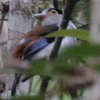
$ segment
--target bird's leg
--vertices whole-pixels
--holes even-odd
[[[15,77],[16,79],[14,81],[11,92],[12,97],[13,96],[15,96],[17,88],[17,87],[19,84],[20,79],[22,75],[23,74],[19,73],[18,74],[17,73]]]

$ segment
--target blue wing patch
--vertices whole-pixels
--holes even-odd
[[[55,38],[41,38],[39,39],[27,49],[25,53],[23,54],[22,59],[25,59],[33,54],[34,54],[48,45],[53,42]]]

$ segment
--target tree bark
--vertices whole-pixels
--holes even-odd
[[[32,1],[30,0],[10,0],[10,5],[9,20],[9,34],[8,49],[8,56],[11,56],[12,53],[14,48],[13,48],[15,43],[16,43],[18,36],[19,38],[22,34],[27,32],[31,30],[32,26],[31,15],[31,7]],[[29,81],[27,81],[19,85],[18,92],[22,94],[28,94],[29,92]],[[9,40],[12,38],[17,38],[14,40]]]
[[[22,34],[27,32],[31,30],[31,25],[32,27],[31,21],[32,23],[31,18],[31,7],[32,1],[30,0],[10,0],[9,12],[8,25],[8,30],[9,30],[6,36],[5,42],[6,41],[8,40],[8,42],[6,46],[6,47],[7,48],[3,50],[4,53],[4,50],[6,51],[5,53],[5,57],[6,59],[10,59],[14,49],[14,45],[16,44],[17,40]],[[13,82],[14,78],[14,74],[10,74],[9,73],[8,78],[6,82],[6,96],[2,97],[4,98],[8,98],[8,94],[10,96],[10,92],[8,93],[8,89],[11,89]],[[21,86],[19,86],[17,94],[25,94],[29,93],[29,81],[26,82],[19,85]],[[5,95],[5,93],[2,94]]]
[[[100,7],[100,0],[91,0],[91,22],[90,26],[91,24],[90,28],[90,32],[91,30],[90,35],[90,39],[92,43],[99,44],[100,46],[100,9],[99,11]],[[83,97],[82,100],[99,100],[100,98],[100,93],[99,95],[100,91],[100,74],[99,73],[97,74],[98,73],[95,74],[96,78],[94,83],[91,87],[87,87],[84,91]],[[95,66],[95,64],[90,64],[93,66]],[[92,60],[95,61],[96,63],[96,60]]]
[[[5,19],[1,17],[9,18],[8,17],[5,13],[5,15],[2,14],[4,14],[3,10],[4,10],[2,5],[2,9],[3,9],[1,14],[0,17],[1,15],[0,29],[0,42],[7,41],[8,39],[8,26],[7,23],[9,22],[2,20]],[[5,90],[1,92],[0,93],[0,97],[5,98],[7,98],[7,90],[8,90],[10,85],[9,84],[10,80],[11,81],[9,77],[9,76],[4,73],[2,74],[1,75],[0,73],[0,92],[2,88]],[[7,50],[7,45],[2,45],[4,46],[0,46],[0,68],[3,69],[3,63],[2,65],[3,59],[4,59],[8,56],[6,56]],[[2,0],[4,1],[0,0],[0,2],[4,3],[8,1],[6,0]],[[5,86],[4,88],[2,86],[4,85],[1,85],[2,84],[6,85]]]
[[[100,10],[100,1],[98,0],[91,0],[91,21],[90,32],[91,30],[90,39],[92,43],[95,43],[100,44],[100,13],[99,15],[100,11],[99,8]]]

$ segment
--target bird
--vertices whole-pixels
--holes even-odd
[[[13,55],[12,53],[12,58],[16,60],[17,59],[23,60],[27,59],[28,61],[28,59],[34,61],[34,60],[47,58],[49,57],[51,52],[54,45],[54,43],[55,37],[49,38],[43,38],[41,37],[51,33],[55,31],[58,31],[62,20],[63,15],[62,14],[62,10],[53,8],[48,8],[44,10],[43,9],[42,13],[40,13],[34,14],[34,17],[41,21],[41,26],[37,26],[33,28],[33,29],[28,32],[24,34],[19,38],[14,50]],[[75,44],[76,42],[76,38],[72,37],[69,37],[67,36],[63,38],[60,48],[59,52],[61,52],[63,48],[68,47]],[[12,88],[11,92],[12,96],[14,96],[16,92],[16,89],[19,83],[20,79],[22,75],[23,74],[17,74],[16,73],[15,78]],[[74,23],[70,20],[69,21],[68,25],[66,29],[77,29],[77,28]]]

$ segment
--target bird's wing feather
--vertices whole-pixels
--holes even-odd
[[[58,30],[58,25],[57,27],[54,23],[54,25],[45,26],[37,27],[32,30],[21,36],[16,46],[15,47],[13,54],[13,56],[12,56],[14,59],[19,58],[21,57],[22,59],[21,55],[22,57],[23,52],[27,50],[28,49],[28,50],[32,50],[30,49],[27,48],[30,48],[32,44],[33,47],[34,43],[37,45],[39,45],[39,43],[43,43],[44,43],[43,39],[41,40],[37,40],[40,39],[40,37],[46,35],[50,33]],[[36,40],[40,41],[41,42],[36,42],[34,41],[38,41]],[[35,47],[37,48],[36,45]],[[40,44],[42,45],[44,44]]]
[[[39,39],[35,42],[33,42],[35,43],[31,45],[23,54],[22,59],[25,59],[38,51],[42,49],[54,41],[54,38],[41,38]]]
[[[27,49],[23,55],[22,59],[23,58],[24,59],[30,56],[32,55],[30,54],[33,54],[42,49],[54,41],[54,38],[50,39],[52,38],[47,38],[49,39],[45,38],[46,39],[40,38],[42,39],[39,39]],[[76,29],[76,27],[72,21],[70,20],[68,24],[67,30],[68,29]],[[55,24],[52,28],[55,26],[57,27]],[[55,28],[54,27],[54,29],[55,29]],[[53,31],[54,31],[54,30],[53,29]],[[49,30],[49,32],[50,32],[50,31]],[[52,32],[52,31],[51,30],[51,32]]]
[[[40,26],[33,28],[34,29],[30,31],[25,34],[23,34],[20,38],[18,43],[20,44],[18,45],[24,45],[30,42],[30,41],[42,36],[46,35],[54,31],[57,31],[58,30],[58,26],[55,24],[51,25],[45,26]]]

